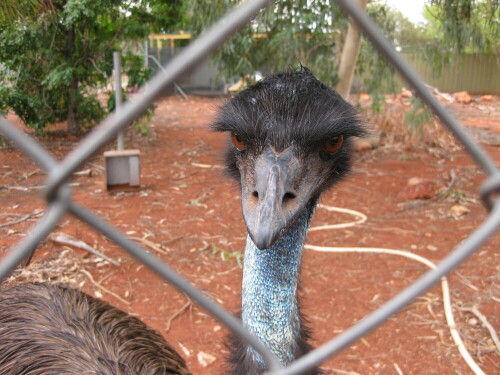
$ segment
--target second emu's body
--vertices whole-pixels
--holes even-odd
[[[303,246],[313,212],[322,192],[346,175],[350,166],[350,138],[363,133],[357,112],[335,92],[321,83],[306,68],[299,71],[273,75],[242,92],[222,107],[213,126],[214,130],[230,133],[226,157],[227,172],[241,186],[243,214],[248,233],[245,251],[241,316],[245,326],[265,344],[285,367],[308,351],[307,333],[299,307],[297,291]],[[88,373],[111,374],[128,374],[129,370],[138,374],[188,374],[183,361],[161,337],[133,318],[80,292],[64,288],[41,285],[28,285],[0,290],[0,374],[65,374],[69,372],[35,370],[44,362],[43,340],[50,340],[55,353],[59,349],[69,356],[73,354],[73,366],[83,370],[88,363]],[[232,351],[230,373],[241,375],[262,374],[266,369],[263,359],[251,348],[236,340]],[[95,324],[103,310],[110,331]],[[72,303],[61,303],[73,299],[84,301],[74,315]],[[29,352],[16,343],[24,340],[25,345],[40,348]],[[23,303],[24,298],[42,298],[36,303]],[[39,322],[51,322],[53,329],[45,330]],[[30,312],[30,320],[23,320],[23,311]],[[128,320],[132,322],[130,331],[123,322]],[[85,348],[85,356],[80,355],[79,345]],[[313,369],[308,374],[320,374],[319,369]],[[152,365],[156,372],[145,368]],[[4,309],[11,310],[2,315]]]
[[[189,375],[185,362],[159,334],[136,318],[106,303],[74,289],[62,286],[35,283],[0,288],[0,375],[64,375],[68,374],[129,375],[162,375],[166,374]]]

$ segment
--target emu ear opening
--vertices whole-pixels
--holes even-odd
[[[336,152],[340,149],[343,144],[344,138],[343,136],[339,136],[329,141],[325,142],[325,149],[328,153],[332,154]]]
[[[245,143],[242,141],[238,134],[232,132],[231,135],[231,140],[234,146],[240,151],[244,150],[246,147]]]

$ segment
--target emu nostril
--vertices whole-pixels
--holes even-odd
[[[259,197],[259,193],[256,191],[255,190],[252,194],[252,196],[258,199]]]
[[[287,192],[283,197],[283,203],[287,203],[287,202],[296,198],[296,194],[295,194],[291,192]]]

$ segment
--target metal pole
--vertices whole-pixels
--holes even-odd
[[[120,111],[122,106],[121,75],[121,57],[119,52],[113,52],[114,72],[114,77],[115,99],[115,112],[117,115]],[[124,132],[122,129],[117,136],[117,150],[124,150]]]

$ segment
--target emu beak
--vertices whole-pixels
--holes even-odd
[[[262,250],[270,248],[279,238],[302,210],[310,199],[313,190],[311,184],[300,180],[303,175],[299,161],[292,150],[288,149],[278,155],[268,146],[255,162],[254,172],[243,176],[242,187],[243,185],[242,198],[243,214],[249,235],[258,249]],[[294,189],[300,187],[300,194]]]

